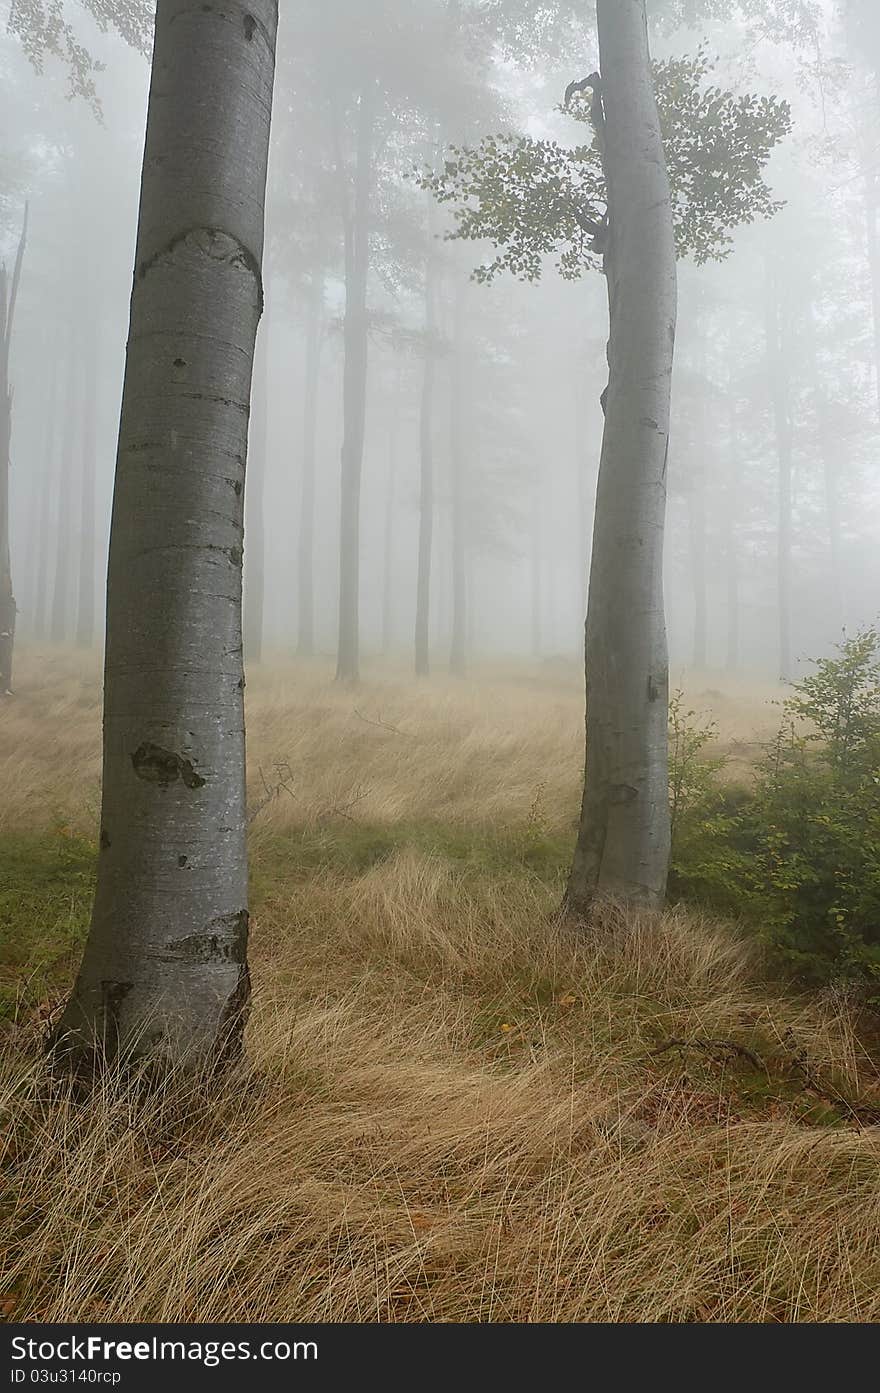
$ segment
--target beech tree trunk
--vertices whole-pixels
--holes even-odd
[[[16,305],[27,236],[27,207],[25,210],[23,224],[12,275],[8,277],[5,266],[0,263],[0,698],[12,695],[14,648],[17,608],[13,585],[11,551],[10,486],[13,392],[10,377],[11,344]]]
[[[779,282],[780,269],[768,257],[766,292],[765,296],[767,371],[776,444],[778,473],[777,586],[779,676],[784,683],[792,677],[791,613],[792,581],[793,425],[791,412],[789,307],[784,301]]]
[[[357,146],[353,206],[346,210],[344,221],[346,303],[344,329],[344,429],[341,462],[340,575],[337,680],[353,685],[359,680],[360,649],[359,638],[360,501],[365,432],[368,352],[367,292],[370,254],[369,239],[373,172],[374,94],[371,83],[365,83],[359,102]]]
[[[303,657],[313,656],[315,647],[314,610],[314,543],[316,455],[321,344],[323,328],[324,284],[320,278],[309,288],[307,299],[303,425],[303,447],[298,538],[297,575],[298,626],[297,653]]]
[[[464,307],[468,284],[460,282],[456,289],[453,313],[453,348],[450,405],[451,523],[452,561],[452,606],[450,656],[450,672],[456,676],[464,676],[467,662],[467,599],[465,473],[466,467],[464,427],[466,355]]]
[[[249,990],[242,628],[243,499],[254,344],[263,304],[262,271],[265,190],[278,12],[277,0],[229,0],[220,8],[194,0],[158,0],[133,289],[112,518],[107,598],[102,812],[97,888],[89,938],[75,989],[51,1041],[57,1061],[86,1072],[112,1057],[196,1066],[224,1061],[239,1052]]]
[[[96,468],[98,355],[99,349],[98,325],[93,301],[84,351],[83,375],[84,379],[83,412],[83,447],[81,488],[79,565],[76,634],[77,646],[90,649],[94,641],[95,611]]]
[[[31,632],[37,641],[45,641],[47,630],[47,609],[51,505],[56,477],[56,456],[60,419],[62,410],[59,387],[59,365],[57,356],[53,356],[47,398],[48,408],[42,472],[40,481],[34,563],[33,606]]]
[[[75,330],[72,329],[69,340],[66,403],[61,425],[62,445],[58,466],[57,511],[52,596],[50,613],[49,636],[53,644],[63,644],[67,638],[71,588],[73,476],[76,453],[79,399],[78,385],[80,376],[80,348]]]
[[[382,623],[382,652],[385,657],[391,652],[394,640],[394,611],[393,594],[394,572],[394,517],[398,460],[398,435],[400,426],[401,376],[398,372],[392,405],[388,439],[388,465],[385,502],[384,533],[384,561]]]
[[[671,380],[677,308],[676,261],[669,185],[651,72],[644,0],[598,0],[598,28],[605,124],[603,156],[608,193],[609,245],[605,265],[610,303],[609,378],[594,527],[585,646],[587,699],[585,785],[578,839],[565,899],[569,911],[582,918],[599,898],[659,908],[665,896],[670,847],[668,792],[668,656],[663,602],[662,569]]]
[[[425,310],[423,370],[419,426],[420,466],[419,521],[415,635],[415,671],[417,676],[428,676],[430,664],[430,595],[434,521],[434,473],[433,450],[434,407],[436,376],[436,351],[437,317],[436,313],[437,273],[433,249],[429,248],[425,269]]]
[[[244,567],[243,574],[243,642],[245,661],[256,665],[262,661],[264,629],[265,588],[265,484],[268,449],[269,376],[269,315],[264,313],[259,329],[255,351],[248,451],[248,483],[246,499]]]
[[[740,664],[740,584],[738,530],[741,509],[742,467],[737,428],[736,400],[731,399],[729,414],[729,448],[726,498],[724,510],[724,539],[727,607],[727,645],[726,668],[731,673],[738,671]]]

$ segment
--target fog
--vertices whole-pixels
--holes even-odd
[[[469,663],[513,657],[580,661],[593,505],[601,438],[607,308],[601,273],[563,280],[551,254],[535,284],[502,273],[486,286],[470,275],[493,257],[487,245],[446,239],[453,217],[412,176],[447,143],[474,144],[489,131],[526,131],[576,146],[585,131],[558,110],[567,83],[595,67],[592,22],[553,36],[542,54],[444,49],[424,4],[378,6],[366,50],[325,22],[294,20],[293,0],[283,0],[267,212],[266,296],[252,404],[244,567],[246,652],[251,660],[302,651],[310,568],[316,653],[337,652],[346,298],[342,210],[354,196],[359,64],[377,74],[369,203],[368,375],[359,536],[361,655],[414,664],[422,464],[427,439],[433,460],[429,633],[431,671],[447,671],[456,635]],[[735,231],[729,257],[701,267],[682,260],[665,568],[672,667],[792,677],[803,662],[877,617],[880,576],[880,159],[874,70],[829,0],[813,45],[780,42],[767,26],[709,22],[653,34],[655,55],[694,53],[702,40],[719,61],[711,81],[733,90],[787,98],[794,129],[773,154],[767,177],[780,211]],[[94,61],[95,102],[74,92],[65,55],[47,55],[38,71],[4,21],[0,41],[0,256],[12,267],[26,201],[30,220],[12,347],[11,548],[20,642],[99,642],[149,73],[147,59],[76,6],[69,7],[77,38]],[[790,527],[790,663],[780,652],[780,536]],[[315,389],[313,519],[304,472],[310,451],[309,380]],[[426,348],[433,360],[432,404],[427,425],[424,405]],[[433,322],[426,331],[425,265],[431,263]],[[786,457],[790,464],[790,515],[779,488]]]

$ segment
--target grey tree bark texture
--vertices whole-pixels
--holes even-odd
[[[76,327],[71,325],[68,341],[68,351],[66,367],[66,399],[61,428],[62,445],[58,464],[53,582],[50,607],[49,637],[52,644],[63,644],[67,638],[72,578],[73,529],[72,520],[74,470],[77,453],[80,406],[81,351]]]
[[[10,487],[13,393],[10,375],[11,346],[17,300],[26,245],[28,213],[26,207],[17,252],[11,277],[0,263],[0,698],[12,694],[14,644],[17,610],[12,573],[11,548]]]
[[[677,309],[676,261],[669,185],[651,72],[644,0],[598,0],[598,30],[604,115],[603,154],[608,194],[609,240],[605,263],[610,305],[609,378],[594,527],[585,645],[587,702],[585,784],[578,839],[566,894],[566,909],[583,920],[597,901],[608,899],[655,908],[664,900],[670,851],[668,792],[668,656],[663,601],[662,566],[671,381]]]
[[[367,290],[370,258],[370,208],[373,177],[373,159],[375,91],[368,81],[360,94],[353,206],[346,208],[344,217],[346,302],[344,326],[344,424],[341,463],[340,572],[337,681],[354,685],[358,682],[360,670],[359,612],[360,540],[360,501],[365,432],[368,354]]]
[[[789,296],[780,281],[783,271],[781,263],[776,264],[768,257],[766,268],[765,324],[768,380],[770,390],[778,468],[777,497],[778,522],[777,535],[777,600],[779,676],[784,683],[792,678],[792,650],[791,627],[793,518],[793,428],[790,379],[791,333]]]
[[[459,281],[456,287],[453,309],[453,352],[451,368],[450,401],[450,427],[452,607],[450,653],[450,671],[453,676],[464,676],[467,664],[467,649],[466,492],[466,433],[465,429],[466,393],[465,379],[467,359],[465,304],[468,283]]]
[[[244,562],[243,627],[244,656],[248,664],[262,662],[263,648],[265,597],[265,484],[268,451],[269,389],[270,356],[269,339],[269,314],[264,312],[259,331],[255,351],[248,449],[248,480],[245,525],[247,544]]]
[[[307,299],[303,433],[303,451],[301,476],[297,563],[298,585],[298,627],[297,654],[304,657],[312,656],[315,650],[314,595],[314,536],[319,382],[325,294],[323,278],[319,278],[308,288]]]
[[[430,245],[425,263],[425,309],[423,369],[419,419],[420,480],[419,489],[419,520],[415,632],[415,672],[417,676],[428,676],[430,667],[430,600],[434,523],[434,467],[433,450],[434,408],[437,361],[437,328],[436,299],[438,292],[435,250]]]
[[[234,1057],[240,1049],[249,988],[242,638],[242,533],[248,421],[255,339],[263,305],[262,274],[265,191],[278,15],[278,0],[227,0],[219,7],[192,0],[158,0],[155,40],[111,530],[107,601],[102,809],[97,887],[90,932],[75,989],[50,1043],[57,1061],[82,1070],[116,1057],[197,1067]]]
[[[82,467],[80,498],[80,533],[76,638],[77,646],[90,649],[94,641],[95,615],[96,469],[98,365],[99,343],[98,322],[95,304],[93,299],[87,326],[83,368],[84,372]]]

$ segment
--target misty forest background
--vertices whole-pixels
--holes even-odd
[[[864,0],[649,0],[650,39],[681,254],[663,579],[670,644],[669,839],[663,740],[642,740],[640,757],[662,778],[654,883],[640,886],[638,857],[624,897],[571,897],[584,767],[584,623],[609,362],[602,223],[585,230],[564,179],[594,188],[601,138],[587,93],[562,110],[567,88],[599,67],[594,5],[582,0],[368,0],[293,0],[281,0],[266,212],[265,304],[256,342],[245,499],[246,803],[241,743],[224,745],[206,780],[217,694],[201,690],[200,729],[182,755],[142,742],[102,784],[101,663],[110,516],[135,255],[154,7],[142,0],[10,0],[0,14],[0,308],[22,258],[12,335],[0,334],[11,421],[8,515],[16,613],[13,694],[0,702],[0,1095],[4,1118],[0,1316],[11,1320],[874,1321],[880,1318],[880,1039],[880,6]],[[155,1005],[177,989],[194,1028],[164,1041],[225,1044],[227,973],[253,995],[243,1051],[220,1076],[172,1068],[146,1091],[110,1067],[125,1027],[138,1050]],[[49,1079],[80,991],[117,1027],[90,1040],[111,1073]],[[213,937],[186,932],[221,861],[223,825],[232,883]],[[152,718],[150,689],[126,688],[127,623],[117,623],[116,691]],[[162,612],[131,583],[122,619]],[[638,701],[666,712],[637,658]],[[115,891],[93,915],[97,862]],[[606,572],[596,589],[606,624],[616,611]]]
[[[369,191],[369,382],[361,504],[361,633],[363,654],[414,663],[419,531],[420,418],[426,353],[436,364],[431,430],[434,470],[429,643],[433,665],[512,655],[576,661],[581,649],[595,480],[601,439],[607,309],[601,275],[561,281],[549,260],[539,291],[504,274],[485,287],[469,280],[485,249],[442,239],[452,220],[411,177],[448,143],[474,143],[491,130],[525,131],[576,145],[584,128],[557,110],[568,82],[597,63],[585,25],[547,34],[546,51],[500,58],[472,42],[446,46],[437,38],[443,7],[389,5],[370,57],[379,81]],[[718,62],[711,81],[739,92],[783,95],[793,106],[794,133],[773,154],[767,182],[785,205],[775,216],[734,232],[732,254],[720,265],[682,264],[665,579],[673,674],[691,666],[785,678],[875,617],[880,578],[880,507],[876,486],[880,281],[876,20],[855,27],[829,3],[816,26],[755,21],[656,27],[654,55],[695,53],[703,39]],[[21,638],[95,643],[99,635],[149,69],[143,55],[83,16],[76,35],[97,66],[72,79],[67,64],[49,57],[36,74],[21,44],[4,29],[0,211],[4,255],[12,263],[25,198],[31,201],[31,222],[14,348],[13,559]],[[247,655],[337,652],[344,288],[341,200],[353,178],[355,132],[345,126],[339,174],[333,129],[334,102],[345,113],[363,59],[332,15],[303,6],[281,26],[267,212],[266,315],[260,330],[249,455],[245,621]]]

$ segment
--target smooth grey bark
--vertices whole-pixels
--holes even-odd
[[[644,0],[598,0],[598,29],[604,115],[603,156],[608,194],[609,240],[605,261],[610,306],[609,379],[594,525],[585,644],[587,701],[585,785],[577,844],[566,893],[566,909],[580,919],[603,897],[658,908],[665,896],[670,847],[668,792],[668,660],[662,578],[671,379],[677,310],[676,261],[669,185],[651,72]]]
[[[543,512],[540,478],[536,485],[532,502],[531,555],[531,650],[533,659],[541,658],[543,647]]]
[[[74,488],[73,474],[78,436],[77,432],[80,400],[79,384],[81,364],[77,332],[72,327],[69,340],[66,404],[61,425],[62,446],[58,468],[57,511],[54,556],[54,569],[50,612],[49,637],[52,644],[61,644],[67,639],[72,576],[72,519]]]
[[[731,394],[729,409],[727,484],[724,512],[724,541],[727,625],[726,666],[730,673],[738,671],[740,664],[740,579],[738,529],[741,510],[742,466],[739,444],[736,401]]]
[[[12,573],[11,549],[10,486],[13,392],[10,375],[11,347],[16,305],[27,238],[28,209],[26,205],[20,238],[11,277],[7,273],[5,266],[0,263],[0,698],[12,694],[14,648],[17,610]]]
[[[451,371],[450,422],[452,589],[452,607],[450,653],[450,672],[455,676],[463,676],[466,670],[467,656],[466,491],[465,485],[466,455],[464,419],[465,411],[467,347],[465,333],[465,299],[468,284],[460,282],[456,288],[453,309],[453,347]]]
[[[791,607],[792,594],[793,488],[793,426],[791,406],[791,340],[790,307],[780,285],[780,268],[768,257],[766,265],[765,323],[767,370],[777,457],[777,597],[779,674],[781,681],[788,682],[792,675]]]
[[[386,657],[392,650],[394,638],[394,521],[398,464],[398,441],[400,424],[401,376],[398,372],[391,409],[388,438],[388,464],[385,499],[384,534],[384,563],[382,617],[382,652]]]
[[[374,110],[375,92],[368,81],[361,91],[358,109],[356,162],[352,205],[344,208],[344,224],[346,304],[344,326],[343,442],[341,457],[339,630],[336,680],[355,685],[359,679],[360,660],[359,619],[360,533],[360,498],[365,435],[368,349],[367,292],[370,258],[370,211],[373,181]],[[341,158],[338,154],[339,174],[343,177]]]
[[[297,653],[303,657],[313,656],[315,648],[314,595],[314,539],[317,429],[318,425],[318,400],[324,305],[324,283],[321,277],[309,287],[307,298],[302,466],[301,475],[297,565],[298,585],[298,624]]]
[[[269,380],[269,314],[264,312],[258,332],[255,352],[248,450],[248,472],[245,514],[243,589],[243,630],[244,656],[247,663],[257,664],[262,661],[263,649],[265,598],[265,487],[268,451]]]
[[[85,1071],[116,1056],[198,1067],[238,1054],[249,992],[242,630],[243,499],[254,344],[263,304],[262,267],[265,191],[278,12],[277,0],[229,0],[220,8],[192,0],[158,0],[111,532],[107,601],[102,809],[97,887],[90,931],[78,980],[51,1043],[57,1062]]]
[[[51,511],[51,503],[56,477],[56,459],[61,411],[59,387],[59,364],[57,355],[52,356],[47,398],[48,408],[42,467],[39,486],[39,501],[34,552],[32,634],[37,641],[44,641],[47,631],[47,608]]]
[[[424,346],[423,369],[419,419],[420,480],[419,487],[419,520],[415,634],[415,672],[417,676],[428,676],[430,664],[430,594],[434,523],[434,461],[433,450],[434,410],[437,362],[436,351],[437,323],[436,305],[437,289],[437,268],[433,249],[429,248],[425,267]]]
[[[831,405],[821,371],[817,349],[815,321],[812,312],[808,317],[806,326],[806,344],[823,478],[826,521],[828,532],[829,557],[835,616],[839,629],[844,631],[847,620],[848,604],[843,552],[839,457],[842,445],[835,437],[831,414]]]
[[[80,504],[80,524],[76,635],[77,646],[90,649],[94,641],[95,615],[96,470],[98,365],[99,342],[98,322],[93,309],[89,316],[84,345],[83,384],[82,470]]]

